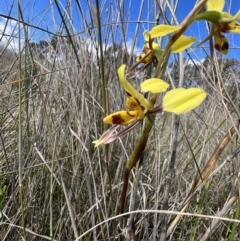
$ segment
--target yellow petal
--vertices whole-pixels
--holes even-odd
[[[240,34],[240,25],[238,26],[236,26],[233,30],[232,28],[229,32],[231,33]]]
[[[149,46],[151,41],[152,43],[151,44],[153,46],[151,46],[153,50],[157,50],[161,48],[160,47],[158,43],[154,42],[153,43],[152,40],[150,39],[150,35],[149,31],[144,31],[143,35],[144,37],[145,42],[146,42],[145,46],[149,49],[151,48]],[[153,39],[152,35],[151,37]]]
[[[189,111],[195,108],[200,105],[205,98],[207,93],[203,90],[199,88],[191,88],[187,89],[181,88],[177,88],[166,93],[166,94],[163,99],[163,110],[169,112],[171,112],[177,114],[181,114]]]
[[[212,11],[212,10],[220,12],[222,12],[222,11],[224,7],[225,1],[223,0],[208,0],[206,3],[206,7],[208,11]]]
[[[219,31],[222,32],[226,33],[227,32],[235,33],[239,34],[240,32],[240,23],[235,20],[240,18],[240,10],[233,16],[227,12],[223,12],[222,15],[222,20],[219,26]]]
[[[227,54],[228,52],[229,46],[227,38],[219,32],[216,32],[214,35],[215,41],[215,45],[214,45],[217,50],[221,53],[223,54]]]
[[[96,147],[104,143],[104,142],[100,140],[97,140],[92,142],[94,145],[94,147]]]
[[[135,59],[136,62],[140,62],[143,57],[144,59],[145,54],[143,52],[140,56],[136,57],[136,61]]]
[[[145,114],[152,106],[151,103],[146,99],[145,99],[143,95],[138,92],[125,78],[125,69],[126,65],[121,65],[118,70],[118,73],[119,79],[122,85],[127,93],[132,96],[138,101],[140,106],[143,108]]]
[[[161,37],[173,32],[179,29],[180,28],[179,26],[175,26],[167,25],[161,24],[163,25],[158,25],[152,28],[150,32],[151,39],[152,38]]]
[[[233,18],[233,16],[228,12],[223,12],[221,13],[222,19],[223,19],[227,21],[228,20]]]
[[[152,48],[153,50],[157,50],[161,49],[159,44],[155,42],[152,42]]]
[[[178,53],[184,50],[192,45],[196,40],[196,38],[192,37],[188,37],[184,35],[183,35],[181,36],[180,36],[172,46],[171,51],[173,53]]]
[[[119,111],[109,115],[106,117],[105,117],[103,121],[108,124],[126,125],[134,121],[139,119],[143,119],[144,118],[144,114],[141,109],[137,109],[139,110],[125,111]]]
[[[147,53],[142,53],[141,55],[136,58],[136,62],[140,62],[146,64],[153,60],[154,56],[153,53],[151,53],[145,54]]]
[[[140,108],[141,108],[139,104],[135,98],[131,96],[128,96],[126,100],[126,107],[130,110],[136,110]]]
[[[234,20],[240,19],[240,9],[233,17],[230,13],[226,12],[222,12],[222,22],[227,22],[225,23],[236,21]]]
[[[155,94],[158,93],[166,91],[169,86],[169,84],[164,81],[160,79],[154,78],[150,78],[152,79],[149,79],[141,83],[141,91],[147,92],[151,92]]]
[[[149,42],[150,36],[149,31],[145,31],[144,30],[143,35],[145,42]]]
[[[232,20],[235,20],[240,19],[240,9],[232,18]]]
[[[149,55],[149,57],[145,57],[146,55],[147,54],[143,53],[141,55],[136,58],[136,62],[147,63],[152,59],[152,55]]]

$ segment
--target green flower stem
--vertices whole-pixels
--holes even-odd
[[[126,196],[128,184],[129,174],[131,170],[136,164],[142,155],[145,149],[145,148],[148,138],[150,132],[155,121],[149,118],[150,119],[147,119],[147,122],[141,136],[136,145],[128,161],[125,169],[124,178],[123,188],[122,190],[120,202],[120,213],[124,213],[124,207]]]
[[[143,131],[140,138],[137,143],[134,149],[126,166],[126,169],[130,171],[136,164],[137,161],[141,156],[144,150],[146,143],[148,139],[149,134],[154,123],[154,119],[152,118],[153,119],[148,118]]]

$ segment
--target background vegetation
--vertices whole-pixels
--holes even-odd
[[[107,15],[100,17],[103,5],[99,6],[98,2],[87,1],[89,14],[83,14],[80,1],[77,9],[85,30],[78,34],[71,23],[71,0],[66,6],[53,12],[52,19],[57,22],[56,16],[61,16],[54,34],[49,33],[49,38],[33,40],[29,30],[38,27],[42,32],[41,26],[31,26],[31,21],[25,21],[23,7],[19,2],[18,21],[11,20],[11,13],[2,17],[6,28],[1,29],[0,66],[0,151],[0,240],[124,240],[128,229],[126,217],[118,217],[125,165],[140,135],[142,126],[137,127],[124,137],[105,147],[94,148],[92,141],[97,140],[104,131],[103,118],[105,105],[107,113],[125,108],[125,94],[119,83],[117,76],[117,68],[124,63],[130,68],[135,62],[135,43],[142,37],[141,22],[136,25],[131,45],[127,42],[126,33],[129,24],[128,20],[131,10],[124,8],[124,1],[120,1],[116,6],[109,3]],[[160,235],[165,232],[167,240],[240,240],[240,230],[238,222],[220,219],[224,217],[239,220],[240,203],[239,198],[239,128],[239,95],[240,65],[239,61],[215,53],[212,59],[209,54],[209,49],[205,49],[207,57],[202,61],[195,56],[184,54],[174,55],[166,69],[165,80],[178,87],[180,80],[184,80],[184,86],[199,86],[208,92],[208,97],[200,107],[189,113],[181,115],[177,134],[173,114],[158,115],[143,156],[141,168],[132,170],[129,181],[129,186],[124,211],[137,211],[134,215],[136,240],[159,240]],[[169,11],[173,14],[179,6],[159,0],[154,2],[154,16],[151,23],[170,23],[173,16],[161,14]],[[204,184],[194,189],[194,183],[206,164],[213,176],[202,177]],[[138,86],[147,73],[136,71],[136,78],[131,81]],[[177,147],[174,165],[169,167],[169,155],[175,145]],[[166,213],[166,211],[182,211],[187,214],[176,221],[176,213]],[[5,31],[10,23],[17,26],[11,36]],[[13,42],[18,43],[16,48],[11,46]],[[136,206],[130,206],[133,199]],[[169,191],[166,196],[165,190],[167,186]],[[137,19],[141,20],[141,10]],[[195,216],[200,213],[207,216]],[[99,37],[102,33],[102,43]]]

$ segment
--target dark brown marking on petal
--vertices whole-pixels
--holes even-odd
[[[145,111],[145,107],[141,106],[139,101],[137,101],[139,100],[135,98],[135,99],[138,104],[139,107],[140,105],[140,108],[144,111]]]
[[[229,46],[228,42],[224,42],[222,46],[221,45],[221,50],[224,51],[229,49]]]
[[[131,115],[127,110],[127,114],[131,117],[136,117],[136,115]]]
[[[145,108],[146,107],[141,106],[139,100],[134,97],[134,98],[138,104],[139,107],[140,105],[140,107],[144,112]]]
[[[134,98],[140,107],[140,102],[138,100],[138,98],[137,100],[134,96]]]
[[[232,24],[230,23],[221,23],[219,27],[220,32],[227,33],[233,29],[234,29],[234,27],[230,25]]]
[[[140,106],[135,103],[131,101],[130,106],[129,110],[130,109],[133,110],[138,108]]]
[[[112,118],[112,123],[120,125],[123,123],[124,123],[124,121],[121,116],[120,114],[115,114],[117,115],[113,115]]]

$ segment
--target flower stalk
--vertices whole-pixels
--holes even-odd
[[[145,124],[143,131],[139,140],[136,144],[136,145],[127,163],[125,171],[123,189],[122,188],[120,207],[120,212],[124,214],[124,205],[126,196],[128,181],[129,173],[134,166],[135,166],[139,159],[141,154],[143,153],[148,139],[149,134],[154,124],[154,119],[150,121],[149,119],[148,119]],[[163,64],[166,68],[166,65],[164,63],[168,62],[170,51],[172,45],[184,32],[191,23],[193,21],[193,17],[199,13],[204,7],[207,0],[201,0],[196,6],[189,14],[180,26],[180,29],[169,39],[165,48],[163,51],[158,63],[154,76],[155,78],[162,77],[166,69],[162,69]],[[158,94],[151,94],[151,103],[154,105],[156,101],[157,95]],[[162,73],[160,76],[160,72]]]

